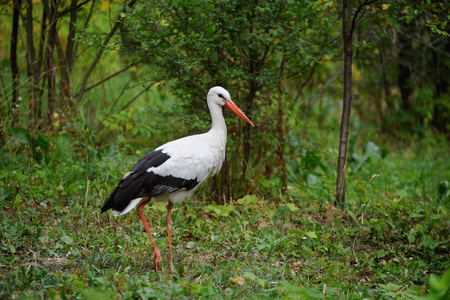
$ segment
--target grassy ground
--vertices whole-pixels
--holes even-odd
[[[141,222],[134,212],[116,218],[108,214],[100,214],[100,208],[119,178],[141,155],[133,151],[119,151],[114,145],[99,149],[65,135],[51,138],[52,157],[47,162],[36,153],[25,143],[12,138],[1,148],[0,195],[2,209],[0,223],[0,298],[81,299],[133,298],[218,299],[224,298],[377,299],[410,298],[441,292],[443,300],[448,294],[449,278],[428,280],[433,273],[441,277],[450,267],[450,218],[448,145],[446,141],[432,137],[384,154],[381,148],[368,143],[361,150],[350,154],[347,187],[348,191],[346,208],[341,210],[329,205],[333,198],[334,184],[332,166],[314,170],[296,179],[295,169],[303,162],[288,161],[291,182],[286,194],[274,189],[271,194],[248,195],[226,206],[211,205],[206,188],[184,205],[176,206],[173,212],[175,273],[170,273],[166,259],[168,239],[165,221],[166,203],[150,204],[145,211],[163,256],[162,269],[158,274],[153,271],[152,248]],[[313,147],[306,152],[321,159],[330,153],[313,152]]]

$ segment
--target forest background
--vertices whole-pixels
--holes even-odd
[[[450,278],[449,238],[450,222],[450,88],[450,5],[444,1],[371,0],[269,1],[142,1],[17,0],[0,2],[0,102],[0,215],[0,294],[2,298],[196,298],[292,298],[313,299],[418,298],[448,299]],[[228,131],[227,158],[220,174],[209,180],[192,199],[174,210],[175,273],[171,274],[163,261],[162,273],[152,272],[151,246],[135,213],[115,219],[99,210],[122,175],[145,153],[172,139],[209,130],[210,120],[205,101],[207,90],[214,85],[224,86],[256,126],[252,128],[233,117],[227,118]],[[145,209],[165,258],[167,240],[164,204],[157,204]],[[348,141],[343,133],[348,122]],[[344,155],[340,169],[337,160]],[[342,112],[351,107],[351,115]]]

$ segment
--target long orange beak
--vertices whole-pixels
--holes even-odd
[[[240,109],[231,99],[225,102],[225,106],[238,116],[251,125],[254,126],[254,125],[250,120]]]

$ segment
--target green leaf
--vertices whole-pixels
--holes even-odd
[[[18,207],[20,204],[21,197],[20,194],[16,194],[13,206],[16,207]]]
[[[7,245],[7,250],[12,253],[14,253],[12,254],[16,253],[16,248],[15,247],[11,245]]]
[[[258,277],[252,273],[248,272],[245,272],[242,276],[242,277],[247,278],[253,280],[259,279],[258,278]]]
[[[8,188],[0,188],[0,200],[2,200],[9,196],[10,194],[10,189]]]
[[[299,209],[295,204],[291,203],[287,203],[286,206],[293,212],[295,212],[299,210]]]
[[[46,235],[44,236],[39,237],[39,239],[41,242],[42,243],[48,243],[49,239],[50,238]]]
[[[26,144],[30,145],[31,143],[31,134],[26,129],[19,127],[15,127],[9,129],[11,136],[12,136],[20,142]]]
[[[272,210],[267,211],[267,216],[270,218],[274,217],[277,211],[276,209],[272,209]]]
[[[266,284],[265,280],[260,278],[257,278],[256,280],[260,285],[263,289],[264,288]]]
[[[317,239],[318,237],[316,233],[312,231],[308,232],[307,231],[306,235],[311,238]]]
[[[413,233],[409,233],[407,237],[408,237],[408,240],[410,244],[414,243],[416,239],[414,234]]]
[[[67,134],[65,133],[61,133],[56,139],[55,143],[57,147],[62,148],[67,148],[69,145],[69,138]]]
[[[298,229],[294,229],[290,230],[290,235],[294,235],[295,234],[299,235],[303,235],[303,231],[302,231]]]
[[[378,285],[386,291],[391,292],[395,292],[401,289],[402,287],[402,286],[392,283],[389,283],[385,284],[380,284]]]
[[[229,216],[232,211],[233,211],[235,207],[232,205],[223,206],[213,205],[209,205],[204,208],[204,211],[208,212],[212,212],[218,216],[219,217],[225,217]]]
[[[381,158],[381,150],[376,144],[371,141],[369,141],[364,147],[364,153],[367,155],[376,157]]]
[[[291,249],[290,248],[289,252],[302,251],[305,249],[301,247],[295,247]]]
[[[444,296],[448,296],[448,295],[450,291],[450,270],[447,270],[441,278],[437,276],[432,275],[429,280],[429,285],[430,289],[432,292],[431,294],[439,297],[439,299],[449,299],[444,297]]]
[[[67,236],[63,236],[62,238],[61,236],[61,240],[68,245],[71,245],[73,243],[73,239],[71,237]]]
[[[74,285],[79,289],[85,288],[84,287],[84,282],[80,280],[75,280]]]
[[[246,205],[250,204],[255,203],[255,204],[259,202],[259,200],[256,195],[247,195],[242,198],[238,199],[237,202],[239,204]]]
[[[125,143],[126,142],[126,138],[122,135],[118,135],[117,138],[118,141],[122,143]]]

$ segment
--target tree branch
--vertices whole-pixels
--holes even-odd
[[[87,82],[88,79],[90,75],[100,59],[107,45],[117,30],[120,26],[123,18],[121,14],[119,16],[115,23],[113,27],[108,34],[102,44],[93,61],[90,66],[86,72],[82,82],[81,85],[80,89],[78,93],[77,102],[81,102]],[[132,0],[127,6],[131,8],[137,1],[138,0]]]
[[[150,84],[145,88],[142,90],[134,97],[122,107],[119,111],[119,112],[125,109],[130,105],[139,97],[144,93],[148,91],[153,85],[163,80],[159,78],[154,80],[153,80],[151,84]]]
[[[350,35],[353,35],[354,30],[356,26],[356,21],[358,18],[358,14],[361,13],[363,7],[366,6],[373,4],[379,1],[377,0],[363,0],[365,1],[361,4],[360,2],[360,4],[353,16],[352,21],[350,32]]]
[[[77,4],[77,6],[69,8],[63,11],[57,15],[57,18],[59,18],[70,12],[74,10],[76,10],[87,3],[91,1],[92,0],[85,0],[84,2]]]
[[[124,72],[134,66],[135,66],[144,60],[146,57],[143,58],[135,62],[116,72],[108,76],[94,84],[84,89],[84,92],[88,91],[102,84],[108,80]],[[74,97],[78,97],[81,91],[78,92],[78,93],[74,95]]]

